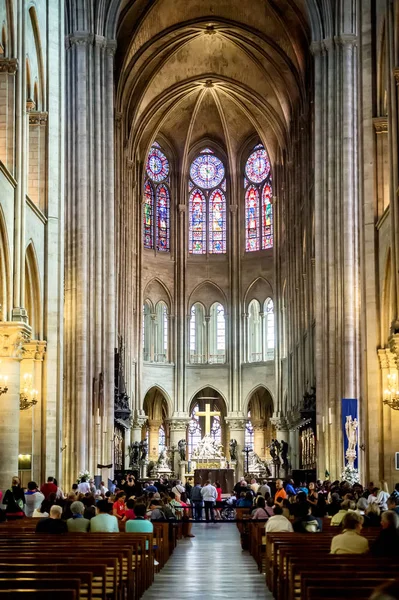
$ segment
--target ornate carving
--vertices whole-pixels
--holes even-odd
[[[378,355],[380,362],[381,369],[397,369],[396,362],[397,357],[390,349],[386,348],[384,349],[378,349]]]
[[[288,425],[287,421],[284,417],[280,416],[276,416],[271,418],[270,419],[271,424],[275,427],[277,431],[283,431],[288,430]]]
[[[389,339],[389,343],[391,352],[395,355],[395,359],[397,365],[398,364],[399,354],[399,333],[394,333]]]
[[[106,48],[107,44],[107,39],[103,36],[102,36],[95,34],[94,37],[94,46],[96,46],[100,48]]]
[[[132,428],[135,429],[141,429],[146,423],[148,419],[149,418],[145,415],[141,415],[135,414],[134,419],[133,417]]]
[[[225,421],[229,426],[230,430],[241,430],[245,429],[246,421],[248,421],[244,418],[230,417],[225,417]]]
[[[212,25],[207,25],[204,32],[207,35],[212,35],[216,33],[215,27]]]
[[[11,322],[2,323],[0,327],[0,356],[4,357],[22,359],[24,355],[24,345],[29,341],[31,333],[31,328],[26,324]]]
[[[108,40],[106,46],[106,51],[108,55],[113,57],[115,54],[117,46],[117,44],[116,40]]]
[[[29,124],[32,125],[46,125],[47,123],[48,117],[48,113],[46,112],[42,112],[33,111],[29,112]]]
[[[14,74],[17,72],[18,68],[18,60],[15,58],[9,59],[11,58],[0,58],[0,72],[5,72],[10,74]]]
[[[168,420],[170,431],[185,431],[187,426],[189,422],[189,418],[174,418],[176,419],[172,419]]]
[[[206,80],[204,86],[207,88],[213,88],[214,86],[214,84],[212,80],[211,79],[207,79],[209,80]]]
[[[387,133],[388,133],[388,121],[387,117],[375,117],[377,118],[373,118],[373,123],[376,134]]]
[[[187,208],[188,207],[184,204],[179,204],[178,206],[178,210],[180,214],[184,214],[186,212]]]
[[[90,33],[86,32],[75,32],[75,33],[69,36],[68,39],[69,45],[71,46],[75,45],[80,46],[86,46],[93,45],[94,37],[94,35]]]
[[[335,36],[334,39],[336,46],[357,46],[358,40],[357,36],[354,34],[340,34],[339,36]]]
[[[25,359],[32,359],[40,361],[43,361],[46,350],[47,342],[43,341],[32,340],[24,344],[23,349],[24,354],[23,357]]]

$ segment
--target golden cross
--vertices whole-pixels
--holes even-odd
[[[209,435],[211,431],[211,416],[220,416],[221,413],[218,411],[211,411],[210,408],[210,404],[206,404],[205,407],[205,411],[203,412],[197,412],[196,414],[199,416],[204,416],[205,418],[205,435]]]

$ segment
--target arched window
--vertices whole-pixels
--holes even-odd
[[[200,303],[196,303],[191,307],[190,316],[190,363],[202,363],[206,362],[205,339],[205,313],[204,306]]]
[[[265,148],[260,144],[254,148],[247,161],[245,167],[244,187],[245,193],[245,215],[246,237],[246,252],[263,249],[273,248],[273,216],[271,198],[272,200],[272,179],[269,159]]]
[[[250,303],[248,309],[248,362],[259,362],[263,360],[262,343],[262,321],[260,311],[260,305],[257,299],[253,299]]]
[[[216,415],[212,417],[212,422],[210,434],[214,441],[218,443],[219,444],[221,444],[222,438],[222,432],[221,425],[220,416]]]
[[[226,333],[225,329],[225,314],[223,305],[219,303],[214,303],[211,307],[210,311],[209,330],[209,356],[208,363],[225,363],[226,347],[226,342],[225,337]]]
[[[155,345],[154,362],[168,362],[168,307],[164,301],[158,301],[156,308],[156,326]]]
[[[192,455],[194,450],[201,440],[202,438],[202,434],[199,416],[197,414],[199,410],[198,404],[196,404],[193,409],[191,414],[191,418],[188,427],[188,456],[190,460]]]
[[[274,358],[275,338],[274,313],[274,304],[272,298],[267,298],[264,304],[264,342],[265,346],[266,360],[270,360]]]
[[[142,333],[143,355],[143,361],[152,361],[152,318],[151,311],[152,313],[150,302],[146,301],[143,306],[143,314]]]
[[[226,188],[225,169],[223,163],[209,148],[205,148],[193,161],[190,168],[189,195],[189,254],[221,254],[226,253],[226,198],[224,192]]]
[[[246,423],[245,429],[245,433],[244,442],[246,448],[250,448],[250,450],[254,451],[254,431],[253,426],[251,420],[251,414],[249,410],[248,415],[248,419]]]
[[[158,143],[154,142],[147,159],[146,168],[146,174],[147,178],[144,187],[143,226],[143,244],[145,248],[151,249],[155,249],[160,252],[170,252],[170,201],[169,180],[169,171],[170,169],[168,160]]]
[[[166,445],[166,440],[165,429],[163,424],[159,427],[158,438],[158,455],[162,452]]]

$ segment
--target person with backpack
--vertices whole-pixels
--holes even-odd
[[[20,484],[20,479],[15,476],[12,479],[12,484],[10,488],[4,493],[3,503],[6,507],[6,514],[7,520],[13,520],[23,518],[25,515],[24,509],[25,505],[25,496]]]

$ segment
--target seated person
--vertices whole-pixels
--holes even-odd
[[[134,512],[135,504],[135,499],[132,497],[127,500],[126,505],[125,515],[126,521],[130,520],[135,519],[135,510]]]
[[[381,521],[381,512],[379,507],[377,503],[371,502],[368,506],[365,512],[365,522],[367,527],[380,527]]]
[[[244,496],[245,497],[240,497],[240,498],[237,503],[237,507],[240,508],[252,508],[253,504],[253,496],[251,492],[247,491]]]
[[[181,519],[183,515],[184,510],[183,509],[183,504],[176,499],[175,493],[171,491],[169,495],[170,499],[168,503],[177,519]]]
[[[272,532],[293,532],[293,528],[291,523],[283,514],[283,510],[280,505],[276,504],[274,508],[274,516],[269,518],[266,524],[266,534]]]
[[[331,495],[331,501],[329,505],[328,503],[327,510],[327,514],[332,517],[338,513],[341,508],[341,500],[340,496],[338,492],[333,492]]]
[[[293,523],[293,528],[295,532],[302,533],[308,532],[310,533],[314,533],[322,531],[322,521],[311,513],[316,508],[309,504],[301,503],[300,506],[300,510],[297,517]]]
[[[68,530],[66,522],[61,520],[62,512],[62,507],[57,505],[53,505],[50,510],[50,513],[49,517],[39,520],[36,526],[36,533],[48,533],[55,534],[66,533]]]
[[[266,506],[265,498],[263,496],[259,496],[257,499],[255,508],[252,512],[251,516],[253,520],[266,520],[274,514],[273,510]]]
[[[105,500],[99,500],[96,506],[96,516],[91,519],[90,526],[91,532],[105,532],[114,533],[119,532],[118,520],[115,516],[110,514],[112,510],[112,504]]]
[[[341,507],[339,511],[332,517],[331,521],[331,525],[334,526],[340,526],[346,514],[350,511],[354,511],[356,507],[355,503],[349,500],[345,500],[341,503]]]
[[[363,554],[369,551],[369,544],[367,539],[360,535],[363,524],[363,516],[354,511],[347,511],[342,520],[343,533],[342,533],[332,538],[330,554]]]
[[[128,533],[153,533],[153,529],[154,527],[151,521],[145,518],[146,512],[146,505],[143,503],[139,503],[135,505],[135,519],[129,519],[126,523],[126,527],[125,531]]]
[[[83,516],[85,508],[82,502],[78,501],[74,501],[70,506],[72,517],[66,521],[68,530],[68,532],[88,532],[90,528],[90,521]]]
[[[399,557],[399,517],[396,512],[389,510],[383,512],[381,518],[381,525],[382,529],[379,535],[371,547],[371,553],[376,557]]]
[[[388,510],[391,510],[395,512],[399,515],[399,496],[392,494],[388,499],[387,503],[388,507]]]

